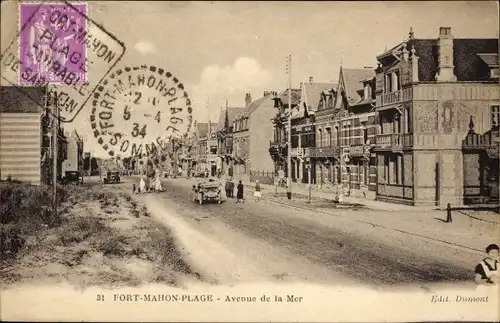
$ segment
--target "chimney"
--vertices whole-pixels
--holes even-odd
[[[251,104],[252,100],[251,95],[250,93],[246,93],[245,100],[245,108],[246,108]]]
[[[438,54],[438,71],[436,76],[436,80],[444,82],[448,81],[456,81],[456,76],[454,75],[453,54],[453,37],[451,33],[451,27],[440,27],[439,34],[438,45],[439,49]]]
[[[313,78],[311,75],[309,78],[309,83],[313,83]]]
[[[411,40],[414,39],[414,34],[413,29],[414,28],[410,27],[409,35],[409,39]]]

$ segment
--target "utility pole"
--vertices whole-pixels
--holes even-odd
[[[287,137],[287,144],[288,142],[287,149],[287,198],[291,200],[291,190],[292,180],[291,175],[292,177],[291,152],[292,148],[291,123],[292,116],[291,95],[291,55],[289,55],[288,60],[287,66],[288,80],[288,110],[289,110],[287,126],[288,130]]]
[[[57,217],[57,190],[58,156],[58,146],[59,124],[59,110],[57,94],[53,91],[50,98],[51,102],[52,100],[54,121],[53,124],[53,208],[54,216]]]

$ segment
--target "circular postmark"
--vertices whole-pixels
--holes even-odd
[[[94,94],[90,119],[93,132],[98,142],[110,156],[120,155],[125,156],[153,156],[168,148],[169,138],[180,138],[184,134],[189,132],[192,124],[192,109],[190,100],[183,84],[169,72],[155,66],[141,65],[142,66],[125,67],[114,72],[98,86]]]

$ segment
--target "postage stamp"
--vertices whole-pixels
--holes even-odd
[[[120,155],[125,156],[152,156],[165,149],[170,138],[178,138],[190,131],[192,120],[192,111],[191,102],[183,84],[169,72],[154,66],[142,65],[119,69],[102,82],[94,94],[90,119],[93,132],[99,143],[110,156]]]
[[[24,29],[20,36],[20,58],[26,63],[20,66],[19,83],[23,85],[33,85],[40,82],[52,84],[86,84],[86,48],[84,42],[79,41],[80,30],[86,30],[86,22],[78,12],[87,14],[87,4],[75,4],[74,8],[60,4],[46,5],[41,7],[36,13],[38,6],[30,3],[20,3],[20,23],[24,24],[34,14],[34,20],[29,24],[29,28]],[[51,68],[48,60],[52,60],[52,64],[60,68]],[[107,52],[106,48],[102,48],[103,50]]]
[[[47,85],[49,92],[56,92],[59,98],[60,120],[64,122],[70,122],[74,120],[101,81],[121,59],[125,52],[125,45],[102,26],[88,17],[88,4],[81,2],[72,4],[64,1],[24,2],[19,3],[19,31],[16,37],[0,56],[1,65],[1,77],[39,105],[44,105],[37,98],[31,97],[29,91],[23,91],[23,87]]]

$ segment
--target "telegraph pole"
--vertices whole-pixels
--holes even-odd
[[[59,123],[59,109],[58,102],[57,93],[53,92],[53,97],[49,98],[53,101],[52,102],[54,109],[54,118],[53,127],[53,177],[53,208],[54,216],[57,216],[57,184],[58,162],[58,145]]]
[[[289,110],[287,126],[288,127],[287,138],[288,145],[287,146],[287,199],[291,199],[292,172],[291,157],[292,144],[291,127],[292,112],[291,99],[291,55],[289,55],[288,60],[287,66],[288,80],[288,110]]]

